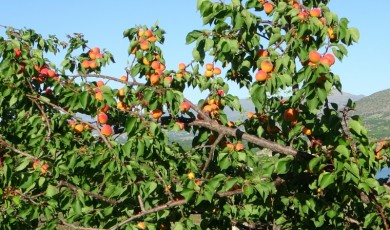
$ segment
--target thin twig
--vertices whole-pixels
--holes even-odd
[[[0,145],[6,147],[4,148],[9,149],[16,153],[18,153],[18,154],[26,157],[29,158],[36,160],[39,159],[34,156],[18,149],[14,147],[9,144],[4,140],[0,138]]]
[[[181,199],[181,200],[167,202],[167,203],[145,211],[137,214],[119,223],[111,228],[109,229],[112,230],[117,229],[133,220],[140,218],[143,216],[163,210],[182,205],[187,203],[185,199]],[[214,196],[218,198],[231,196],[244,193],[242,189],[238,189],[232,191],[217,193]]]
[[[144,205],[142,198],[139,194],[138,196],[137,196],[140,207],[142,212],[145,212],[146,211]]]
[[[54,104],[50,102],[37,97],[33,95],[26,94],[27,97],[38,100],[53,107],[54,108],[69,115],[70,115],[77,120],[85,123],[90,127],[94,129],[98,132],[99,135],[109,148],[110,149],[112,150],[112,146],[111,144],[103,134],[101,134],[100,130],[97,126],[92,124],[93,123],[83,121],[83,120],[72,113],[59,106]]]
[[[115,205],[122,202],[122,200],[116,201],[118,200],[113,200],[104,196],[100,195],[100,194],[89,191],[88,191],[70,183],[66,181],[63,180],[62,179],[58,185],[60,187],[65,186],[73,190],[74,191],[80,190],[85,194],[90,196],[99,200],[101,200],[108,203],[112,205]]]
[[[68,223],[63,219],[61,219],[61,223],[64,225],[73,229],[84,230],[104,230],[106,229],[97,228],[87,227],[83,227],[77,226],[73,224]]]
[[[225,136],[224,133],[220,133],[215,141],[211,146],[209,156],[201,172],[201,173],[203,176],[206,171],[210,163],[214,158],[214,155],[216,147],[223,138]]]

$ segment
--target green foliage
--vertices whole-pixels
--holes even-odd
[[[75,34],[65,42],[54,36],[44,38],[32,30],[5,28],[4,37],[0,37],[0,213],[1,229],[54,229],[60,224],[74,229],[80,226],[91,229],[226,229],[232,226],[274,227],[305,229],[322,228],[327,229],[388,228],[390,189],[375,179],[376,172],[389,164],[388,155],[389,142],[371,143],[359,116],[348,116],[355,104],[351,102],[341,111],[326,100],[332,89],[341,90],[340,78],[331,71],[335,56],[339,62],[347,53],[347,47],[358,41],[358,29],[348,27],[348,20],[337,16],[326,5],[328,1],[306,0],[297,9],[291,1],[272,1],[273,9],[266,15],[262,1],[222,1],[198,0],[197,7],[205,23],[211,27],[207,30],[194,30],[186,36],[186,44],[194,43],[193,60],[175,70],[165,70],[165,59],[159,45],[164,42],[164,31],[157,24],[151,27],[137,26],[124,31],[123,36],[129,39],[128,55],[133,58],[122,79],[100,75],[102,68],[115,61],[112,54],[103,49],[89,47],[82,34]],[[243,121],[229,121],[223,110],[227,106],[234,111],[242,112],[238,96],[229,94],[229,84],[236,84],[249,92],[256,109]],[[194,134],[190,150],[170,140],[167,132]],[[184,98],[183,91],[190,87],[208,92],[208,97],[193,103]],[[51,62],[47,57],[50,53],[65,56],[59,66]],[[320,53],[321,61],[312,59],[308,54],[315,49]],[[256,73],[260,70],[266,73],[266,80],[256,80]],[[102,80],[109,80],[124,85],[117,89]],[[320,8],[319,17],[309,14],[312,8]],[[290,109],[297,112],[289,118],[286,112]],[[206,58],[211,57],[214,63],[204,63]]]

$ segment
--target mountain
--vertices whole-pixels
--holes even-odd
[[[340,108],[344,107],[347,103],[349,99],[356,102],[367,96],[363,95],[356,95],[345,92],[340,93],[339,91],[335,90],[328,98],[329,102],[338,104]],[[238,111],[233,111],[229,108],[227,108],[223,111],[227,114],[229,120],[245,119],[249,111],[255,111],[255,108],[251,100],[252,99],[240,99],[240,103],[241,103],[243,109],[243,113],[241,115]]]
[[[354,113],[361,116],[370,136],[376,139],[382,139],[380,138],[390,137],[390,89],[380,91],[368,96],[361,99],[356,102],[356,109]]]
[[[329,103],[330,102],[335,103],[339,105],[340,108],[345,106],[347,103],[349,99],[356,102],[356,101],[360,100],[365,97],[367,96],[363,95],[356,95],[345,92],[340,93],[339,91],[335,90],[334,90],[330,96],[328,96]]]

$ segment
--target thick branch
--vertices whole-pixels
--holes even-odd
[[[228,127],[223,126],[218,124],[219,123],[205,121],[201,120],[196,120],[192,122],[187,125],[195,126],[199,126],[204,127],[217,132],[219,133],[223,133],[227,135],[236,137],[240,139],[246,140],[251,143],[252,143],[261,147],[267,148],[273,151],[281,153],[288,155],[296,156],[300,154],[298,151],[290,147],[285,146],[268,140],[263,138],[248,134],[244,132],[239,129],[235,129]]]

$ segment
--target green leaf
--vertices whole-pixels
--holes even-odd
[[[356,28],[349,28],[349,31],[351,35],[352,39],[354,42],[358,42],[358,41],[360,37],[360,33],[358,29]]]
[[[370,225],[373,221],[373,218],[374,220],[376,216],[377,218],[377,213],[375,212],[371,213],[368,213],[365,217],[364,224],[364,228],[366,228],[370,226]]]
[[[138,118],[136,117],[128,117],[126,121],[125,130],[128,134],[129,136],[133,136],[134,133],[132,132],[135,132],[137,128],[137,124]]]
[[[318,181],[319,187],[320,185],[321,189],[323,189],[334,183],[335,179],[334,175],[329,172],[325,172],[321,174],[320,175]]]
[[[194,189],[184,188],[182,192],[180,193],[185,199],[187,203],[192,197],[195,192]]]
[[[247,197],[249,197],[254,194],[254,186],[252,185],[244,185],[243,188],[244,195]]]
[[[349,158],[350,154],[350,152],[347,147],[343,145],[340,145],[336,147],[335,151],[339,153],[347,158]]]
[[[281,39],[281,35],[280,33],[276,33],[272,35],[269,40],[269,46],[270,46],[274,44],[279,41],[280,37]]]
[[[309,169],[312,170],[317,166],[320,164],[323,159],[323,157],[321,156],[314,158],[310,160],[309,165]]]
[[[293,157],[292,156],[288,156],[280,159],[276,162],[275,168],[275,172],[278,174],[284,174],[288,172],[289,168],[289,164],[293,159]]]
[[[23,159],[22,163],[15,168],[15,171],[20,171],[24,169],[30,164],[31,160],[27,158]]]
[[[82,108],[86,109],[88,106],[88,102],[92,101],[91,100],[91,97],[89,93],[90,92],[84,91],[83,92],[79,94],[80,106],[81,104]]]
[[[49,184],[46,190],[46,194],[45,195],[49,197],[52,197],[58,193],[58,191],[57,187]]]
[[[193,31],[187,34],[186,39],[186,44],[190,44],[195,41],[201,36],[202,36],[203,32],[198,30],[193,30]]]

